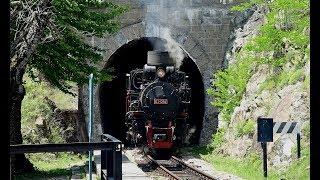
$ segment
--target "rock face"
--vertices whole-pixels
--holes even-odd
[[[276,84],[272,89],[262,89],[261,85],[271,76],[279,73],[277,69],[267,65],[258,65],[246,86],[246,90],[243,96],[239,106],[235,108],[229,125],[225,124],[218,125],[227,129],[225,136],[225,144],[218,151],[228,155],[242,157],[246,156],[250,152],[254,152],[261,153],[261,147],[257,140],[257,125],[256,121],[259,116],[266,117],[271,117],[275,122],[280,121],[296,121],[300,123],[302,128],[302,133],[304,128],[308,128],[310,120],[310,94],[309,90],[304,83],[304,78],[310,77],[310,64],[306,57],[297,53],[295,49],[288,46],[284,46],[284,51],[294,53],[296,59],[302,59],[303,64],[301,69],[303,72],[295,83],[288,84],[283,86]],[[252,15],[246,20],[235,20],[243,23],[231,36],[232,40],[229,44],[225,59],[229,64],[235,63],[234,54],[239,51],[248,40],[257,34],[257,29],[264,21],[265,9],[255,7],[251,13],[251,10],[245,11]],[[269,164],[278,167],[284,167],[297,157],[293,150],[296,146],[296,136],[293,134],[288,134],[281,136],[278,134],[274,134],[274,141],[268,144]],[[237,125],[244,121],[254,121],[253,135],[247,135],[237,136]],[[296,71],[293,59],[292,61],[285,64],[282,71],[292,72]],[[247,19],[245,15],[242,19]]]
[[[53,118],[50,123],[51,124],[51,128],[57,128],[57,129],[63,140],[63,141],[68,142],[77,142],[81,141],[79,134],[78,127],[77,128],[78,111],[76,110],[66,110],[56,109],[54,112]]]
[[[259,152],[261,151],[260,147],[256,139],[257,134],[255,125],[255,129],[253,137],[243,136],[239,138],[235,136],[236,132],[234,128],[238,122],[248,119],[255,121],[260,116],[273,118],[275,122],[278,121],[299,121],[302,125],[310,122],[310,93],[306,92],[302,89],[302,83],[300,82],[293,85],[289,85],[278,91],[264,91],[260,94],[256,94],[245,96],[242,100],[240,105],[233,111],[231,122],[228,128],[230,128],[225,137],[226,137],[227,143],[221,148],[228,154],[234,156],[243,157],[252,148]],[[269,143],[269,147],[270,157],[273,164],[278,165],[289,162],[289,159],[295,156],[291,150],[296,144],[295,135],[286,135],[282,136],[275,134],[273,143]],[[247,92],[251,90],[249,86]]]
[[[234,15],[236,16],[232,19],[233,29],[234,31],[230,34],[224,59],[224,67],[225,67],[229,64],[233,64],[235,60],[234,56],[236,52],[239,52],[244,45],[248,40],[258,34],[258,27],[262,25],[265,20],[265,15],[267,12],[266,8],[262,7],[254,6],[254,7],[243,12],[239,13],[239,12]]]
[[[82,126],[80,120],[79,122],[78,110],[68,109],[60,109],[56,106],[55,102],[51,100],[47,97],[43,100],[45,100],[51,109],[52,112],[46,117],[39,116],[35,122],[35,128],[31,128],[29,131],[24,133],[24,137],[25,143],[29,144],[29,143],[33,144],[44,143],[64,143],[79,142],[83,142],[87,140],[86,133],[86,129]]]

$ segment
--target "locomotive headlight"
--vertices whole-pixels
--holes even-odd
[[[165,71],[162,69],[158,69],[156,73],[158,77],[162,78],[163,77],[165,76]]]

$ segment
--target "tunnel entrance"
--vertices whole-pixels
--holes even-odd
[[[100,85],[99,94],[101,118],[103,133],[107,133],[110,134],[124,142],[126,130],[124,122],[125,122],[125,108],[126,86],[126,74],[134,69],[141,68],[147,63],[147,52],[154,50],[161,50],[166,42],[163,39],[154,37],[145,37],[139,39],[133,40],[125,44],[115,51],[108,60],[104,68],[113,68],[114,70],[112,74],[115,76],[113,80],[109,82],[105,82]],[[184,72],[189,76],[189,80],[192,91],[191,98],[191,104],[189,110],[189,114],[191,119],[194,124],[190,125],[196,128],[194,135],[190,139],[191,144],[198,144],[202,127],[202,124],[204,112],[204,86],[202,81],[202,77],[198,68],[194,61],[186,54],[182,64],[179,69]]]

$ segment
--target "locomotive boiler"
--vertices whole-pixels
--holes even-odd
[[[170,149],[176,146],[181,146],[186,142],[186,138],[188,131],[188,126],[189,122],[188,115],[188,109],[190,102],[191,94],[191,90],[188,83],[188,77],[185,72],[179,71],[179,69],[175,67],[174,59],[171,58],[169,52],[163,51],[148,51],[147,62],[142,69],[136,69],[127,74],[127,80],[126,85],[127,89],[126,104],[126,112],[125,123],[127,128],[126,137],[127,142],[135,146],[145,145],[152,149]]]

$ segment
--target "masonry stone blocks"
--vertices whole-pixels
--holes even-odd
[[[155,36],[160,36],[156,33],[162,28],[169,28],[171,36],[190,56],[196,63],[202,76],[205,90],[209,88],[211,84],[212,74],[222,68],[225,51],[232,28],[231,20],[234,16],[227,11],[235,2],[223,0],[117,0],[116,3],[125,4],[130,6],[130,10],[121,17],[121,27],[120,31],[113,35],[107,35],[103,38],[97,38],[93,37],[88,41],[93,45],[105,49],[104,57],[104,61],[98,65],[102,70],[111,55],[119,48],[128,42],[142,37]],[[203,122],[203,129],[201,133],[200,144],[205,144],[209,142],[212,134],[217,127],[217,110],[210,105],[211,98],[205,94],[205,112]],[[95,101],[94,114],[94,128],[93,132],[94,140],[98,141],[102,132],[100,116],[99,97],[99,85],[96,85],[94,92]],[[82,86],[83,95],[83,99],[85,118],[88,122],[87,109],[88,104],[87,99],[87,86]]]

